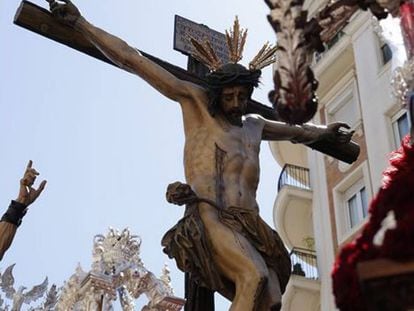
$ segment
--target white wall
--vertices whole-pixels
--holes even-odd
[[[321,285],[321,293],[320,291],[321,303],[320,301],[322,311],[335,310],[334,298],[332,292],[332,287],[331,272],[334,261],[334,249],[332,235],[332,229],[330,217],[326,183],[326,173],[323,161],[324,156],[315,152],[309,152],[308,160],[310,165],[311,182],[313,190],[313,221],[314,227],[315,245],[317,256],[318,268]]]
[[[392,110],[394,102],[391,94],[389,66],[382,66],[378,40],[371,26],[371,15],[367,13],[359,13],[354,17],[352,22],[345,28],[345,32],[351,39],[355,62],[355,70],[357,78],[357,86],[360,96],[359,101],[368,152],[369,171],[372,191],[375,193],[380,185],[382,171],[387,165],[387,156],[392,148],[392,133],[390,133],[390,123],[388,111]],[[308,157],[313,191],[313,216],[315,240],[318,262],[321,284],[321,311],[329,311],[336,310],[333,298],[331,273],[335,259],[330,212],[328,204],[328,192],[333,189],[327,189],[326,174],[324,163],[324,156],[315,152],[310,152]]]
[[[389,66],[382,66],[380,60],[380,53],[378,39],[371,26],[371,17],[367,12],[359,16],[355,24],[355,32],[351,34],[352,38],[360,99],[364,130],[365,134],[372,187],[374,194],[378,189],[381,182],[381,175],[383,170],[387,165],[388,154],[392,149],[392,142],[390,132],[390,121],[387,112],[391,109],[394,102],[391,93]]]

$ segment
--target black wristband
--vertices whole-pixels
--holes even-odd
[[[27,206],[26,205],[13,200],[12,200],[6,213],[2,216],[1,221],[9,222],[18,226],[21,224],[23,216],[25,215],[27,210]]]

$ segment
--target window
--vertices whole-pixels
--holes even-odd
[[[392,51],[389,45],[385,43],[385,44],[382,45],[381,48],[382,64],[384,65],[388,63],[392,58]]]
[[[358,98],[358,91],[355,80],[351,79],[336,94],[332,101],[328,103],[326,107],[327,119],[328,123],[335,122],[344,122],[350,125],[354,130],[360,122],[360,114]]]
[[[362,187],[361,189],[354,194],[347,200],[347,204],[346,204],[348,211],[350,228],[353,228],[357,225],[362,222],[363,219],[367,216],[368,212],[367,195],[365,187]]]
[[[347,240],[350,236],[359,230],[363,225],[368,216],[369,201],[371,198],[371,185],[369,179],[368,165],[366,161],[351,172],[332,189],[335,214],[335,218],[337,233],[337,239],[340,244]]]
[[[398,148],[400,145],[403,138],[408,134],[409,130],[409,124],[408,115],[406,111],[404,111],[397,114],[392,118],[392,122],[394,138],[395,147]]]
[[[356,110],[356,106],[354,102],[353,94],[349,93],[347,97],[342,99],[344,100],[342,102],[334,111],[330,111],[329,116],[331,118],[329,118],[331,122],[338,121],[344,121],[353,120],[355,119],[357,114]]]

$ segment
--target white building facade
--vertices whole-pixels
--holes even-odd
[[[389,153],[397,147],[401,139],[408,131],[408,120],[406,112],[391,95],[391,55],[389,47],[381,40],[375,31],[371,13],[361,11],[355,14],[344,28],[329,44],[329,48],[322,55],[316,55],[313,69],[319,84],[318,92],[319,102],[319,109],[312,122],[318,124],[326,124],[336,121],[347,122],[355,132],[353,140],[361,146],[361,152],[357,161],[351,165],[339,161],[302,145],[296,145],[289,142],[272,142],[270,146],[273,154],[279,165],[283,167],[279,180],[278,191],[273,210],[275,227],[292,253],[293,273],[283,299],[283,311],[331,311],[336,309],[332,292],[331,273],[335,257],[342,246],[356,236],[367,218],[369,202],[380,186],[382,172],[387,165]],[[310,16],[326,2],[316,1],[305,1]]]

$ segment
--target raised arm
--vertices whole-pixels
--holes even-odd
[[[92,25],[83,17],[75,5],[69,0],[60,0],[64,3],[60,3],[54,0],[47,0],[50,5],[50,9],[54,16],[60,21],[73,27],[80,32],[109,59],[121,68],[127,71],[138,75],[160,92],[172,100],[179,101],[183,98],[190,96],[194,91],[199,89],[199,87],[189,82],[179,79],[152,61],[145,57],[136,49],[130,46],[123,40],[110,34],[103,30]]]
[[[23,177],[20,182],[19,192],[16,200],[12,200],[7,211],[2,217],[0,223],[0,260],[3,258],[4,254],[10,246],[14,238],[17,228],[21,223],[23,217],[26,213],[28,206],[34,202],[39,196],[45,187],[46,181],[42,181],[37,189],[33,188],[34,181],[39,174],[32,166],[32,161],[29,161]]]
[[[263,140],[288,140],[294,143],[311,144],[320,141],[324,141],[345,144],[351,141],[354,131],[343,130],[340,128],[350,129],[347,124],[340,122],[336,122],[325,126],[309,124],[300,125],[291,125],[281,122],[271,121],[258,116],[258,118],[264,122],[262,137]]]

